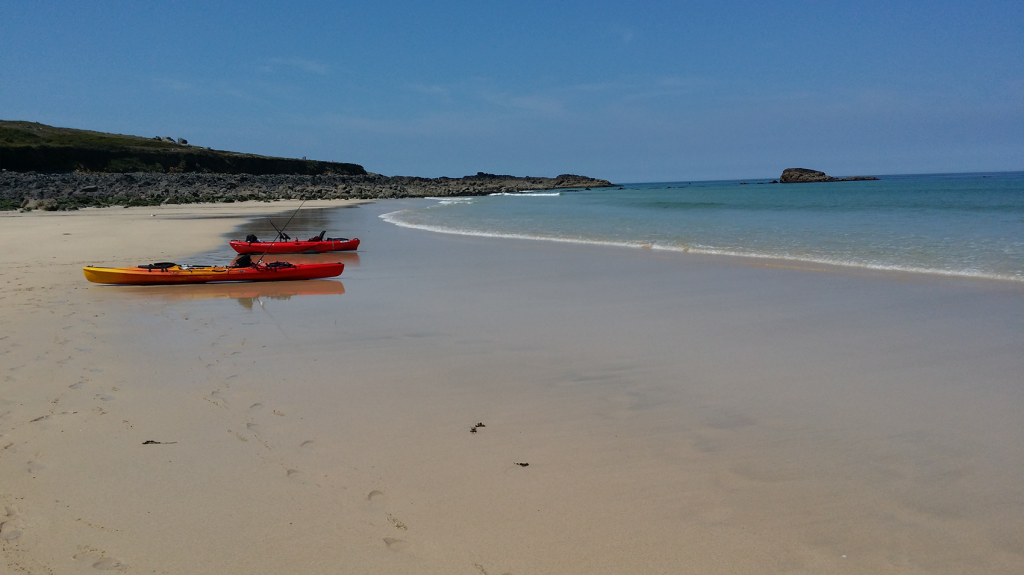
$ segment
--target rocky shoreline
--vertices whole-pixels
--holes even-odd
[[[390,177],[377,174],[353,175],[270,175],[183,173],[25,173],[0,171],[0,210],[73,210],[85,207],[130,206],[201,203],[227,203],[239,201],[271,201],[279,199],[376,199],[437,196],[473,196],[504,192],[512,193],[530,190],[613,187],[609,181],[566,174],[554,178],[509,176],[480,173],[462,178],[429,178],[398,176]]]

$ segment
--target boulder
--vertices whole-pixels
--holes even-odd
[[[21,205],[21,209],[30,210],[37,209],[47,211],[57,211],[57,201],[51,198],[38,199],[36,198],[25,198]]]

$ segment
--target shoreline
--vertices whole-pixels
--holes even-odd
[[[705,256],[716,256],[748,261],[747,265],[760,265],[770,267],[788,267],[780,263],[807,264],[826,266],[823,270],[789,266],[793,269],[808,271],[828,271],[837,273],[864,274],[908,274],[915,276],[1016,283],[1024,283],[1024,277],[1007,275],[968,273],[931,268],[906,267],[838,262],[822,258],[807,258],[776,256],[708,248],[667,246],[649,243],[607,241],[493,232],[483,232],[409,223],[398,221],[388,213],[381,216],[387,223],[400,227],[436,233],[472,237],[548,242],[613,248],[640,249],[677,254],[689,254]]]
[[[195,257],[232,230],[238,214],[188,205],[150,218],[151,208],[18,215],[5,221],[0,236],[16,247],[4,255],[0,350],[0,511],[0,567],[27,573],[95,571],[221,573],[518,573],[677,572],[680,565],[705,573],[809,572],[907,574],[1014,573],[1024,566],[1024,554],[1016,541],[1024,433],[1015,422],[1024,399],[1015,379],[1022,369],[1020,291],[988,282],[906,281],[893,274],[822,274],[684,254],[428,233],[395,226],[377,217],[406,199],[317,214],[334,228],[358,230],[367,247],[357,268],[345,271],[343,289],[310,289],[308,295],[239,284],[168,290],[111,289],[86,284],[74,266],[126,243],[136,259],[152,239],[185,238],[167,257]],[[24,250],[55,263],[39,269]],[[204,220],[176,219],[194,211]]]
[[[72,211],[58,211],[0,212],[0,218],[8,218],[4,222],[17,222],[20,217],[25,225],[13,224],[12,252],[26,253],[25,246],[31,244],[30,228],[34,218],[84,216],[105,218],[145,225],[164,221],[191,222],[190,227],[169,242],[158,242],[161,257],[184,259],[201,255],[221,246],[221,240],[232,231],[219,226],[202,226],[196,222],[204,220],[233,220],[233,229],[252,223],[263,216],[293,212],[301,206],[303,211],[357,206],[372,203],[373,199],[280,199],[269,202],[255,200],[227,203],[167,204],[156,206],[127,206],[87,207]],[[379,217],[389,225],[437,234],[506,240],[512,240],[634,250],[640,249],[669,254],[708,256],[738,265],[900,279],[943,279],[994,282],[1014,287],[1024,279],[1011,276],[974,275],[934,269],[914,269],[841,263],[812,258],[791,258],[713,250],[666,247],[652,244],[595,241],[566,238],[466,231],[398,222],[387,217],[391,212],[385,212]],[[110,237],[110,242],[102,247],[89,243],[89,250],[129,250],[124,260],[138,259],[154,253],[147,243],[138,244],[139,250]],[[175,252],[165,251],[175,244],[181,248]],[[13,264],[23,261],[13,254]],[[202,239],[195,237],[196,232],[203,234]],[[198,225],[202,231],[193,230]],[[78,220],[63,220],[70,223]]]

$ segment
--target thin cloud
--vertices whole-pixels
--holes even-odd
[[[156,78],[152,81],[162,87],[174,91],[188,93],[195,93],[199,91],[194,85],[179,80],[167,78]]]
[[[327,75],[330,71],[328,66],[322,63],[316,61],[299,58],[270,58],[264,68],[267,72],[284,67],[319,75]]]
[[[439,134],[444,134],[450,137],[461,137],[492,133],[498,123],[488,116],[469,113],[457,113],[446,112],[427,114],[413,119],[405,120],[390,118],[376,118],[334,113],[330,113],[308,119],[309,125],[330,126],[349,133],[360,133],[365,135],[384,136],[401,139],[410,138],[435,137]]]
[[[254,100],[253,95],[237,88],[225,85],[212,85],[205,83],[198,84],[191,82],[187,82],[172,78],[152,78],[153,83],[164,90],[169,90],[191,96],[227,96],[240,99],[249,100]]]
[[[413,91],[424,95],[437,97],[439,99],[445,102],[451,102],[451,97],[450,92],[447,88],[437,85],[422,85],[418,84],[416,85],[412,85],[408,88]]]
[[[544,94],[512,94],[486,91],[477,94],[483,101],[500,108],[516,110],[545,115],[561,115],[564,111],[564,99]]]

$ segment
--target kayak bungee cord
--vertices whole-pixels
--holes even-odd
[[[278,238],[281,238],[283,242],[285,236],[284,231],[304,204],[306,200],[304,198],[300,204],[300,205],[282,227],[279,231],[270,219],[271,224],[278,232]],[[255,265],[259,265],[263,259],[269,252],[278,239],[272,241]]]

